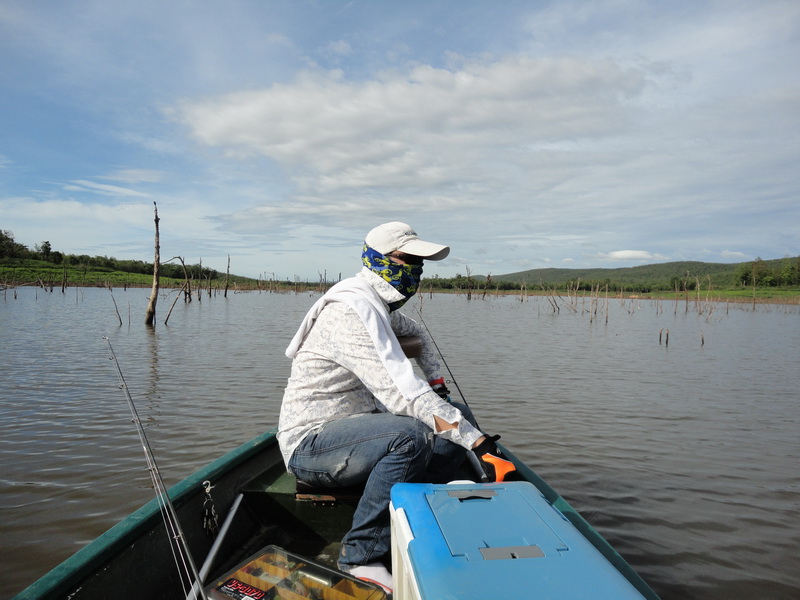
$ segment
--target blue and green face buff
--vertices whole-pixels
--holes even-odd
[[[365,243],[362,252],[362,263],[369,269],[383,278],[404,296],[404,300],[390,304],[390,310],[396,310],[406,303],[416,292],[419,286],[423,270],[422,265],[402,265],[394,262]]]

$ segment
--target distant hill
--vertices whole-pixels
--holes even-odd
[[[693,283],[699,278],[703,286],[710,284],[715,287],[730,287],[736,285],[738,275],[750,269],[754,262],[730,263],[711,263],[695,261],[682,261],[621,268],[570,269],[566,268],[542,268],[492,276],[492,280],[534,286],[541,284],[554,287],[579,280],[583,283],[599,283],[620,284],[626,286],[651,286],[655,288],[668,289],[674,286],[674,281],[681,281],[687,279]],[[760,261],[761,268],[771,271],[780,270],[787,260],[796,265],[800,257],[795,258],[766,260]]]

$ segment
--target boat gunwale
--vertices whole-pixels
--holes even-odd
[[[117,551],[129,545],[141,536],[143,527],[161,518],[161,510],[158,498],[154,498],[117,523],[85,546],[66,559],[16,595],[11,600],[38,599],[61,593],[78,584]],[[198,488],[203,481],[216,479],[219,475],[242,463],[272,445],[277,443],[276,430],[271,429],[237,447],[196,471],[170,488],[167,493],[174,504],[179,505],[191,496],[198,493]]]

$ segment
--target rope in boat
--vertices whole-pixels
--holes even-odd
[[[212,538],[216,536],[219,530],[219,522],[215,507],[214,501],[211,495],[211,491],[214,487],[209,479],[203,482],[203,485],[205,497],[203,505],[203,527],[207,534]]]
[[[108,337],[103,336],[111,353],[109,360],[113,361],[117,372],[119,383],[118,387],[124,392],[142,447],[160,511],[167,531],[170,547],[185,597],[208,599],[201,585],[192,585],[200,580],[197,568],[193,560],[174,507],[171,501],[157,465],[153,453],[126,382],[118,360]]]

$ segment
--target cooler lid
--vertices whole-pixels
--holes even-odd
[[[541,506],[534,506],[518,488],[509,487],[491,488],[480,486],[469,488],[459,486],[454,489],[435,489],[426,494],[428,503],[452,556],[464,557],[471,561],[532,558],[554,556],[569,550],[568,546],[546,521],[556,516],[554,509],[542,499]],[[543,515],[540,510],[547,511]]]

